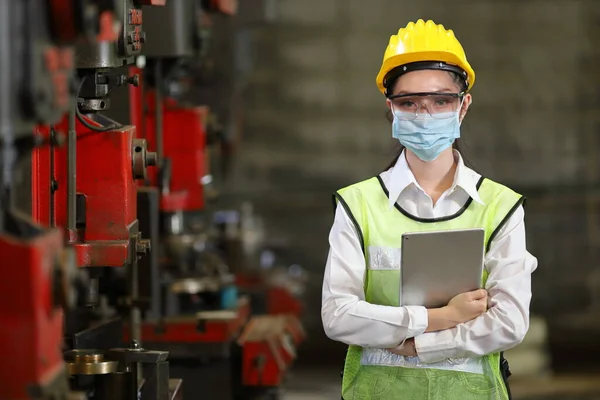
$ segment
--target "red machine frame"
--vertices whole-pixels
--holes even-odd
[[[9,301],[0,301],[0,350],[3,355],[0,362],[0,397],[6,400],[61,396],[66,395],[68,387],[62,353],[63,331],[63,312],[61,306],[65,305],[69,282],[63,252],[63,239],[60,231],[53,229],[47,231],[24,218],[22,222],[29,232],[17,237],[0,232],[0,258],[19,268],[11,268],[11,278],[0,281],[0,290]],[[48,43],[26,42],[31,48],[32,62],[36,62],[39,49],[44,49],[40,55],[42,68],[49,75],[53,90],[52,97],[47,100],[50,108],[57,111],[66,110],[69,105],[69,79],[74,67],[73,49],[69,47],[84,35],[77,25],[80,21],[74,2],[62,0],[48,0],[45,8],[33,11],[45,11],[53,37],[48,39]],[[113,41],[117,39],[112,12],[106,11],[99,15],[99,28],[97,39]],[[36,193],[38,199],[41,193]]]
[[[221,318],[211,317],[211,312],[206,312],[206,318],[201,312],[199,317],[184,317],[176,318],[162,322],[152,321],[146,321],[142,322],[142,337],[144,341],[152,344],[161,343],[165,344],[170,343],[225,343],[233,341],[240,335],[250,316],[250,304],[247,299],[241,298],[237,310],[231,310],[235,312],[235,317],[227,318]]]
[[[130,261],[137,232],[132,236],[132,229],[137,219],[137,187],[134,177],[134,153],[145,150],[134,145],[135,127],[125,126],[106,132],[96,132],[89,129],[77,120],[76,128],[77,136],[77,193],[85,197],[85,228],[66,230],[66,241],[75,248],[78,267],[121,267]],[[51,193],[56,182],[65,183],[67,179],[67,148],[42,148],[35,150],[32,159],[33,168],[32,197],[34,219],[43,224],[54,226],[67,226],[67,194],[66,187],[58,187],[57,193]],[[54,127],[59,132],[67,132],[69,121],[65,118]],[[50,128],[41,125],[36,132],[45,137],[49,136]],[[83,116],[90,125],[101,127],[99,123]],[[50,220],[51,211],[54,215],[54,220]],[[50,168],[53,157],[54,169]]]
[[[163,102],[163,147],[164,157],[170,159],[171,165],[171,173],[168,190],[161,192],[160,210],[167,213],[181,211],[202,211],[205,206],[205,200],[204,187],[201,181],[208,171],[207,134],[206,130],[209,111],[207,106],[183,106],[173,99],[167,97]],[[144,137],[147,141],[150,148],[156,148],[155,91],[149,90],[144,94],[146,112],[144,116]],[[157,170],[151,173],[151,185],[159,187]]]
[[[53,289],[57,283],[54,273],[62,250],[62,238],[59,231],[52,230],[31,240],[22,240],[0,235],[0,258],[19,267],[12,269],[10,278],[0,280],[0,290],[5,298],[10,300],[0,302],[0,312],[2,329],[0,329],[0,344],[3,356],[0,360],[0,373],[2,385],[0,392],[3,399],[27,399],[35,393],[42,393],[47,390],[67,390],[59,381],[64,368],[61,345],[63,338],[63,313],[54,296]]]

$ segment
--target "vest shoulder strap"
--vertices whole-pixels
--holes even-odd
[[[502,184],[486,178],[482,183],[479,192],[482,201],[493,211],[491,217],[491,233],[486,244],[486,251],[490,251],[489,250],[493,241],[508,221],[518,208],[525,205],[526,199],[525,197]]]
[[[478,190],[478,192],[482,200],[486,204],[490,204],[497,200],[504,199],[512,198],[517,199],[523,197],[519,194],[508,187],[502,184],[487,178],[483,178],[483,181],[481,185]]]
[[[381,196],[387,201],[385,194],[382,190],[376,177],[368,179],[346,187],[339,190],[333,194],[333,201],[334,213],[339,203],[343,207],[356,229],[363,252],[365,254],[365,233],[361,227],[369,227],[366,223],[366,216],[364,212],[364,208],[368,202],[374,201],[373,196]]]

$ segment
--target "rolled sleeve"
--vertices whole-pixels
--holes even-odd
[[[350,345],[377,348],[392,348],[397,346],[408,338],[422,334],[426,329],[428,322],[427,309],[420,306],[401,307],[372,304],[365,300],[364,283],[366,268],[365,260],[357,233],[352,223],[342,207],[338,207],[330,235],[330,249],[325,270],[323,283],[321,316],[324,329],[327,336],[332,339]]]
[[[422,334],[427,329],[428,323],[428,313],[426,308],[421,306],[407,306],[403,307],[408,312],[408,327],[407,338],[411,338]]]
[[[455,352],[454,350],[456,346],[453,333],[449,330],[445,330],[443,331],[425,333],[415,337],[415,348],[420,361],[426,364],[438,362],[455,356]]]

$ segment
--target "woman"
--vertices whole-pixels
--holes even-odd
[[[322,319],[326,334],[332,339],[349,345],[343,376],[342,397],[347,400],[386,399],[432,400],[509,399],[509,394],[501,369],[501,352],[520,344],[528,330],[531,293],[531,274],[537,266],[537,260],[526,251],[523,197],[504,186],[482,177],[464,164],[455,144],[460,135],[460,125],[472,102],[470,91],[475,81],[475,74],[453,32],[431,21],[420,20],[409,24],[390,39],[376,83],[393,115],[392,134],[404,148],[390,168],[376,177],[341,190],[334,195],[337,203],[323,287]],[[400,238],[404,232],[484,227],[486,242],[484,289],[458,295],[445,307],[434,309],[399,305]]]

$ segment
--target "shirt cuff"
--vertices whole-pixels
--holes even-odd
[[[414,339],[416,351],[420,361],[425,364],[435,363],[450,358],[456,345],[453,335],[453,329],[444,330],[435,332],[429,332],[415,337]]]
[[[428,313],[426,308],[421,306],[404,306],[408,313],[409,319],[408,328],[406,337],[409,338],[415,337],[424,333],[427,328],[428,324]]]

